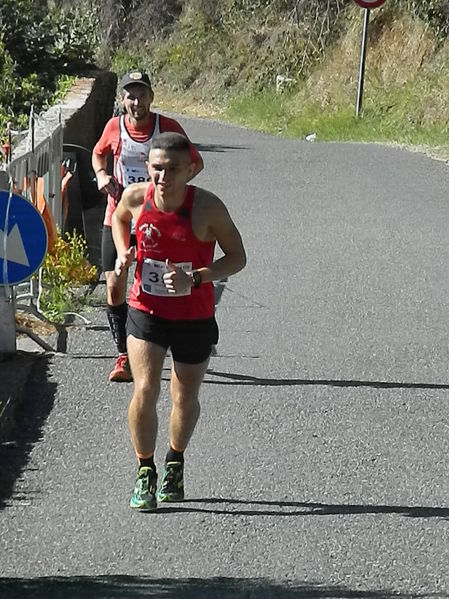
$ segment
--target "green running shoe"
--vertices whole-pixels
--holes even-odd
[[[133,494],[130,501],[130,507],[136,509],[144,511],[154,510],[157,508],[156,495],[155,497],[157,486],[157,474],[149,467],[140,467],[137,477]]]
[[[183,470],[184,468],[183,462],[167,462],[164,468],[161,485],[157,495],[157,500],[160,502],[176,502],[184,500]]]

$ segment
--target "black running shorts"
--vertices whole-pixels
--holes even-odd
[[[219,335],[218,326],[214,316],[210,319],[173,321],[154,316],[140,310],[129,307],[127,322],[127,335],[159,345],[166,349],[170,348],[174,361],[189,364],[198,364],[204,362],[211,354],[218,341]]]

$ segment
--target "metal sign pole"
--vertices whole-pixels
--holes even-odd
[[[33,152],[34,154],[35,146],[35,124],[34,109],[34,105],[31,105],[29,120],[30,122],[31,142],[31,152]]]
[[[16,336],[15,309],[13,297],[14,293],[8,282],[7,265],[7,244],[8,234],[9,206],[6,206],[4,223],[0,223],[0,231],[2,234],[2,245],[0,248],[0,255],[3,260],[2,278],[0,288],[0,361],[6,356],[16,352]],[[6,194],[6,203],[9,204],[12,196],[12,179],[9,182],[10,189]]]
[[[364,85],[365,65],[366,59],[367,39],[367,35],[370,13],[370,9],[364,8],[365,13],[364,16],[362,37],[361,50],[358,87],[356,109],[356,117],[358,117],[361,111],[362,107],[363,89]]]

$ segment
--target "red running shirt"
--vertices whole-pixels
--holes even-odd
[[[175,120],[160,114],[151,112],[152,118],[140,128],[134,128],[127,114],[124,118],[123,123],[126,130],[125,133],[138,145],[142,146],[143,151],[148,152],[147,145],[149,140],[154,136],[161,132],[177,132],[188,138],[181,125]],[[120,130],[120,119],[124,117],[113,117],[108,121],[100,138],[93,149],[93,153],[102,156],[107,156],[112,153],[114,157],[114,174],[121,183],[121,178],[118,172],[118,164],[122,149],[122,143],[123,131]],[[116,207],[116,200],[112,197],[108,195],[108,201],[105,213],[104,225],[111,226],[112,222],[112,215]],[[190,145],[190,151],[192,162],[199,162],[201,158],[199,152],[191,142]]]
[[[165,212],[158,209],[154,201],[154,187],[151,183],[146,194],[141,212],[135,226],[137,245],[137,264],[134,282],[130,290],[129,306],[167,320],[190,320],[211,318],[214,314],[214,291],[212,283],[204,283],[198,288],[190,288],[186,295],[168,294],[162,279],[163,275],[167,270],[165,264],[166,258],[187,271],[211,265],[214,255],[215,241],[203,242],[196,237],[192,229],[192,209],[196,187],[188,185],[184,202],[176,212]]]

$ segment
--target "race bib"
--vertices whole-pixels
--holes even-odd
[[[139,168],[139,166],[127,166],[125,163],[124,170],[124,185],[125,187],[131,184],[149,181],[150,179],[148,172],[145,165]]]
[[[165,261],[161,261],[145,258],[142,265],[141,280],[141,286],[143,291],[151,295],[169,297],[173,297],[186,296],[191,294],[191,288],[188,288],[184,293],[169,293],[163,281],[163,275],[169,271],[166,265]],[[192,271],[192,262],[179,262],[174,264],[185,271]]]

